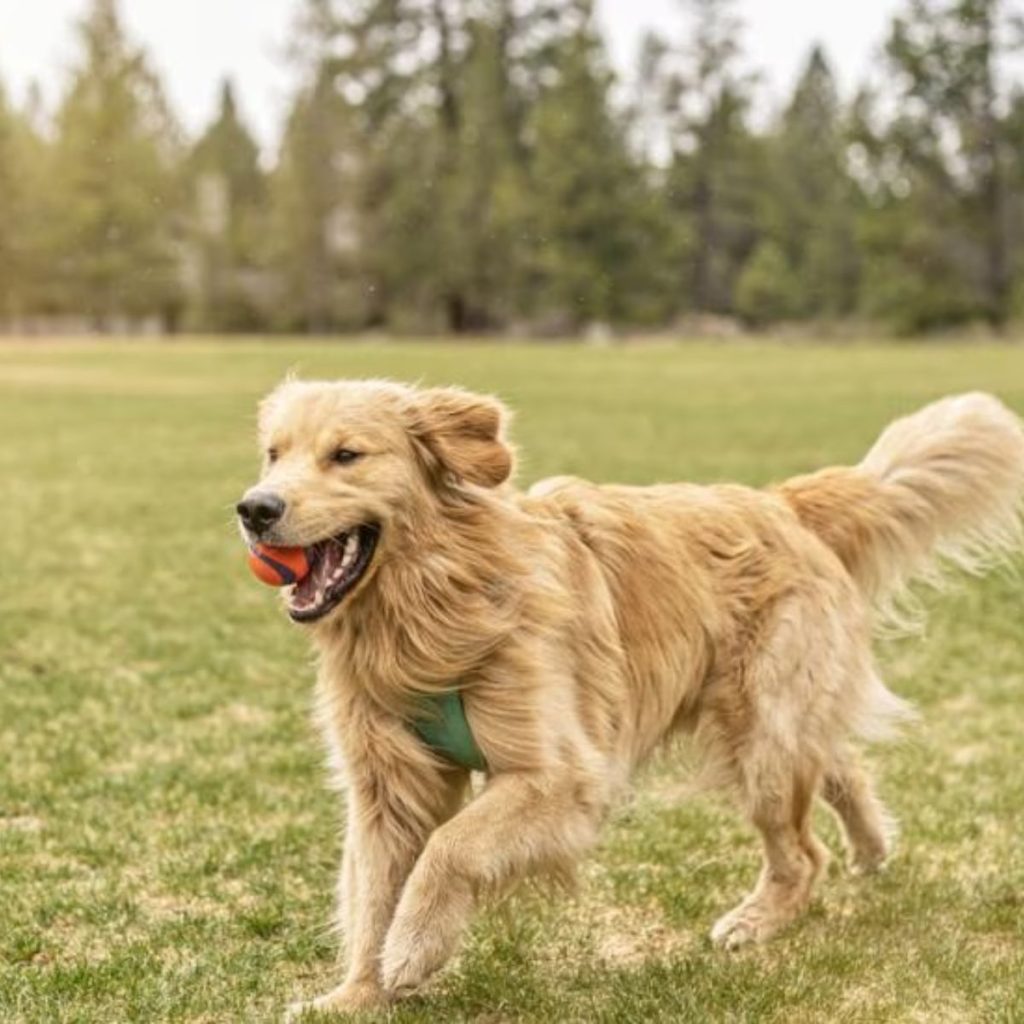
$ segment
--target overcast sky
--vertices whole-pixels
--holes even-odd
[[[282,54],[296,0],[122,0],[122,13],[134,38],[144,43],[164,81],[174,106],[190,131],[200,129],[214,112],[219,80],[227,73],[236,81],[243,112],[265,146],[275,140],[289,94],[290,72]],[[747,22],[743,42],[753,65],[764,71],[766,99],[776,101],[787,92],[812,43],[823,42],[846,90],[852,89],[875,60],[890,17],[902,5],[901,0],[740,0],[738,7]],[[0,0],[0,79],[18,99],[31,79],[40,81],[48,98],[60,89],[62,71],[76,53],[71,23],[86,8],[86,0]],[[678,36],[682,29],[679,0],[597,0],[612,58],[624,75],[632,68],[639,40],[648,27]]]

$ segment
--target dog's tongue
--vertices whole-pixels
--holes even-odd
[[[343,554],[343,546],[333,539],[318,543],[307,549],[307,555],[310,565],[310,572],[295,586],[292,596],[293,603],[319,603],[326,587],[332,576],[340,565]]]

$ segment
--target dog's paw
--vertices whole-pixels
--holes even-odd
[[[447,960],[449,953],[448,946],[436,932],[430,935],[391,936],[386,942],[380,961],[383,988],[391,998],[400,998],[413,992],[429,979]]]
[[[871,844],[864,844],[852,851],[848,861],[849,872],[854,876],[860,877],[878,874],[885,870],[891,854],[890,842],[881,841]]]
[[[852,876],[857,877],[866,877],[883,873],[887,869],[888,859],[884,854],[876,858],[868,858],[854,857],[849,863],[849,871]]]
[[[735,918],[730,914],[718,920],[713,927],[711,933],[711,941],[718,948],[729,950],[737,949],[757,941],[757,929],[752,923],[739,918]]]
[[[723,916],[714,925],[711,932],[711,939],[714,945],[724,950],[735,950],[748,945],[765,941],[777,932],[783,922],[774,919],[771,915],[765,914],[756,903],[744,903]]]
[[[346,1015],[379,1008],[387,1003],[387,997],[377,983],[346,983],[323,996],[310,1001],[302,1001],[291,1004],[285,1013],[284,1024],[300,1024],[305,1021],[314,1022],[324,1015]]]

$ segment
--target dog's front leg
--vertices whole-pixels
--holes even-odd
[[[448,960],[472,911],[478,891],[503,885],[532,872],[568,869],[592,842],[604,810],[604,801],[588,796],[579,779],[556,778],[529,773],[512,773],[494,778],[477,798],[432,835],[405,885],[381,958],[381,976],[388,995],[398,996],[416,988]]]
[[[339,881],[339,922],[344,932],[348,964],[345,979],[337,988],[310,1002],[293,1004],[287,1020],[298,1020],[318,1012],[349,1013],[381,1006],[389,998],[380,981],[380,953],[403,886],[433,827],[449,818],[461,800],[465,785],[465,776],[441,773],[420,791],[430,794],[430,804],[419,803],[414,811],[398,799],[403,787],[394,777],[377,781],[390,787],[385,790],[372,785],[354,785],[349,791],[345,848]],[[381,793],[386,793],[392,799],[380,800]]]

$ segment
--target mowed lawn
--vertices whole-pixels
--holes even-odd
[[[607,349],[516,345],[213,343],[0,346],[0,1022],[275,1022],[290,999],[323,991],[337,980],[329,921],[339,841],[339,797],[328,791],[318,739],[310,722],[312,661],[301,631],[284,620],[273,593],[247,576],[231,508],[257,469],[253,431],[255,400],[291,367],[306,375],[383,375],[494,390],[516,408],[523,483],[557,471],[628,482],[680,479],[768,482],[830,462],[858,460],[887,420],[952,390],[990,388],[1024,413],[1024,349],[983,345],[803,347],[689,344]],[[837,856],[809,916],[767,947],[729,955],[709,948],[707,930],[751,885],[758,865],[757,840],[723,800],[688,795],[683,763],[668,758],[649,769],[607,829],[572,898],[525,891],[479,918],[459,959],[423,995],[385,1016],[394,1022],[1007,1022],[1024,1021],[1024,580],[1005,574],[930,600],[927,635],[881,649],[890,684],[920,707],[921,721],[902,742],[872,751],[885,797],[903,826],[898,852],[884,876],[860,881],[845,874],[832,821],[821,812],[821,828]]]

